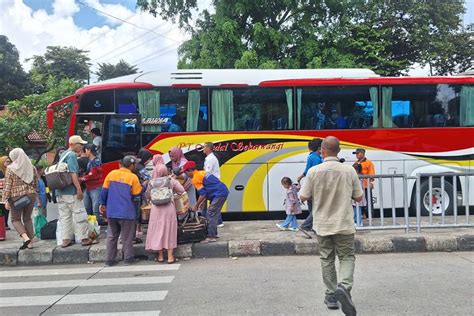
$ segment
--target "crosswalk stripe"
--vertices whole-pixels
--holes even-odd
[[[0,283],[0,290],[34,289],[53,288],[73,288],[77,286],[81,287],[92,286],[124,285],[158,284],[167,283],[171,283],[175,276],[165,276],[163,277],[144,277],[122,278],[89,279],[87,280],[66,280],[56,281],[22,282]]]
[[[0,298],[0,307],[13,307],[36,306],[41,306],[50,305],[57,301],[56,305],[81,304],[108,303],[140,302],[151,301],[159,301],[164,300],[168,292],[169,291],[140,291],[136,292],[132,291],[117,293],[105,293],[83,294],[70,294],[64,297],[61,295],[35,296],[26,296]]]
[[[99,273],[128,272],[136,272],[159,271],[173,271],[178,270],[180,266],[179,264],[165,265],[159,265],[156,264],[152,265],[146,265],[126,266],[104,267],[100,266],[96,267],[76,268],[50,269],[28,269],[12,271],[8,270],[4,270],[0,271],[0,278],[11,277],[38,276],[63,275],[86,274],[92,274],[97,272],[102,269],[104,269]]]
[[[97,316],[104,316],[117,315],[138,316],[155,316],[159,315],[161,311],[157,310],[153,311],[147,311],[127,312],[121,312],[101,313],[90,313],[70,314],[63,314],[61,315],[74,316],[88,316],[92,315]]]

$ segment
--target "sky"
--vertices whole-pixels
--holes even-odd
[[[154,17],[150,14],[136,9],[136,0],[0,0],[0,34],[6,35],[19,51],[21,61],[26,71],[30,70],[31,62],[24,61],[35,55],[45,54],[47,46],[71,46],[88,51],[88,55],[91,59],[92,71],[97,70],[97,63],[116,63],[121,59],[138,67],[142,71],[156,70],[171,71],[177,68],[177,49],[182,42],[189,38],[189,34],[179,29],[177,25],[170,21],[165,21],[158,17]],[[463,18],[465,24],[474,22],[474,0],[466,0],[467,11]],[[428,70],[417,65],[409,74],[414,75],[426,75]],[[200,8],[207,8],[212,0],[199,0]]]

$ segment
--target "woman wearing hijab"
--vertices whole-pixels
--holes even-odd
[[[149,251],[157,251],[158,254],[155,260],[160,263],[164,262],[164,250],[167,250],[167,261],[170,265],[176,261],[173,252],[177,245],[177,221],[175,204],[173,199],[168,204],[158,205],[152,205],[150,213],[145,249]],[[152,174],[152,178],[147,192],[149,192],[153,186],[155,179],[169,176],[168,170],[164,162],[162,155],[155,155],[153,158],[154,169]],[[183,194],[185,191],[181,184],[176,180],[170,177],[170,187],[175,194]]]
[[[7,167],[5,177],[2,197],[2,201],[6,203],[5,207],[11,210],[11,218],[12,224],[17,232],[24,241],[20,249],[32,248],[32,240],[34,237],[34,230],[31,216],[37,196],[37,186],[38,180],[36,171],[29,158],[21,148],[14,148],[9,154],[12,163]],[[29,203],[21,208],[15,208],[13,203],[23,197],[29,198]]]
[[[151,171],[146,167],[151,161],[154,155],[150,151],[142,147],[137,153],[137,157],[141,160],[136,164],[136,168],[134,172],[138,177],[142,188],[146,188],[151,178]],[[146,200],[144,196],[144,191],[143,191],[140,198],[140,201],[137,201],[136,206],[137,219],[136,232],[136,237],[133,243],[142,243],[142,239],[143,234],[141,224],[142,224],[141,213],[141,203]]]
[[[189,202],[191,207],[195,205],[196,201],[196,194],[194,186],[192,184],[192,178],[187,177],[184,173],[176,177],[176,178],[184,188],[188,194]],[[188,161],[185,157],[181,149],[177,147],[173,147],[169,152],[172,168],[173,171],[180,168]]]
[[[8,156],[3,156],[1,157],[0,158],[0,196],[1,196],[3,188],[5,175],[7,166],[12,162]],[[5,226],[6,230],[10,230],[8,223],[9,210],[6,209],[4,204],[0,202],[0,212],[5,215],[3,215],[5,222]]]

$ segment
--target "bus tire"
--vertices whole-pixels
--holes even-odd
[[[444,193],[445,194],[441,195],[441,179],[437,178],[433,178],[432,183],[432,189],[433,193],[432,195],[433,201],[432,214],[435,216],[442,216],[442,198],[445,198],[445,215],[452,215],[454,206],[452,205],[455,201],[453,197],[453,188],[452,184],[447,181],[444,181]],[[421,216],[429,216],[429,183],[428,178],[422,181],[420,188],[421,198]],[[412,204],[416,216],[416,189],[412,199]]]

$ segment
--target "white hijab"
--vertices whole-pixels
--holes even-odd
[[[26,183],[29,184],[34,180],[34,175],[35,169],[31,162],[29,158],[21,148],[16,148],[10,151],[9,156],[12,162],[8,167],[9,169]]]

